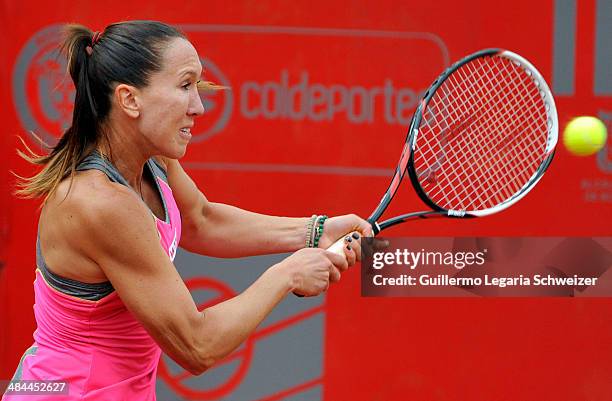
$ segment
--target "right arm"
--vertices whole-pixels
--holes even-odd
[[[335,275],[347,267],[345,258],[320,249],[308,249],[300,251],[269,269],[245,291],[237,296],[200,312],[173,264],[161,247],[154,220],[144,204],[128,190],[114,188],[108,195],[91,197],[85,207],[75,207],[73,215],[78,230],[74,234],[79,240],[79,249],[100,266],[124,303],[167,354],[192,374],[200,374],[239,346],[257,327],[272,310],[288,293],[295,291],[304,295],[317,295],[326,289],[329,283],[330,274]]]

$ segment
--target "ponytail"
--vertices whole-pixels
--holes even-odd
[[[16,195],[21,197],[28,198],[48,197],[55,192],[61,180],[69,176],[74,177],[77,166],[98,142],[100,134],[99,119],[95,102],[96,94],[92,92],[90,77],[92,59],[95,53],[88,54],[92,47],[93,32],[82,25],[70,24],[65,27],[64,38],[59,51],[67,57],[68,65],[68,71],[74,83],[76,89],[72,123],[48,155],[38,155],[20,138],[27,152],[17,150],[18,154],[27,161],[33,164],[44,166],[41,171],[31,177],[25,177],[17,176],[18,180]]]

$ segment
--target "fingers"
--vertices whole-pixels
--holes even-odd
[[[325,292],[329,289],[330,282],[329,278],[324,284],[324,288],[322,290],[319,294]]]
[[[343,250],[349,267],[354,265],[356,262],[358,257],[356,252],[360,252],[360,241],[353,238],[359,238],[359,235],[355,233],[351,233],[344,238],[344,243],[345,245]]]
[[[361,261],[362,246],[361,241],[361,235],[357,232],[352,232],[347,235],[344,239],[344,249],[345,255],[349,263],[348,262],[349,267],[353,265],[357,262]]]
[[[372,237],[373,235],[373,230],[371,224],[367,221],[363,219],[356,215],[351,215],[357,220],[357,224],[356,231],[360,232],[364,236],[368,237]]]
[[[330,282],[334,283],[339,281],[341,277],[341,273],[347,270],[349,266],[354,265],[360,258],[361,246],[359,233],[355,232],[346,236],[343,241],[344,245],[343,250],[345,255],[341,256],[333,252],[328,252],[328,258],[332,264],[330,267]]]
[[[364,220],[363,223],[364,227],[359,231],[361,231],[365,237],[372,237],[374,236],[374,232],[372,228],[371,224]]]
[[[332,265],[331,266],[329,272],[329,281],[334,283],[340,281],[341,276],[341,272],[336,266]]]
[[[362,247],[361,240],[362,238],[358,232],[354,232],[350,234],[350,238],[353,240],[351,242],[350,240],[350,245],[355,254],[356,260],[356,262],[360,262],[362,257]]]
[[[339,281],[339,271],[337,274],[336,278],[332,279],[332,275],[331,270],[319,272],[308,280],[309,284],[301,288],[294,291],[294,295],[295,294],[300,297],[312,297],[317,296],[324,292],[328,290],[331,281]]]
[[[347,265],[349,266],[353,266],[356,262],[357,257],[354,249],[349,245],[347,245],[344,249],[346,260],[347,258]]]
[[[325,251],[325,254],[330,261],[333,265],[333,267],[337,268],[340,272],[345,271],[348,267],[348,262],[345,256],[346,255],[339,255],[333,252],[327,251]]]

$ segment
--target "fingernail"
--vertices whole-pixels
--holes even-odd
[[[352,242],[352,240],[350,236],[346,236],[345,239],[346,242]]]
[[[357,240],[359,239],[359,234],[355,233],[354,234],[353,232],[352,237]]]
[[[346,248],[350,251],[352,248],[351,249],[350,245],[349,246],[348,244]]]

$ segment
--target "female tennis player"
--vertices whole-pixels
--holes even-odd
[[[43,167],[35,176],[22,179],[19,195],[44,198],[38,230],[34,312],[37,324],[32,347],[24,353],[13,380],[56,380],[68,383],[68,395],[47,394],[50,400],[154,400],[157,364],[162,350],[192,374],[199,375],[239,346],[287,294],[312,296],[320,294],[360,257],[360,236],[372,234],[370,224],[356,216],[293,218],[265,216],[207,200],[177,161],[185,154],[195,118],[205,113],[197,90],[203,68],[196,50],[180,31],[160,22],[132,21],[110,25],[100,34],[79,25],[67,25],[63,48],[76,89],[73,122],[49,155],[22,154],[26,159]],[[221,258],[295,251],[292,255],[267,270],[249,288],[237,296],[200,312],[172,262],[179,245],[192,252]],[[344,257],[324,250],[347,232]],[[25,400],[27,396],[6,393],[2,400]],[[48,399],[39,393],[34,400]]]

